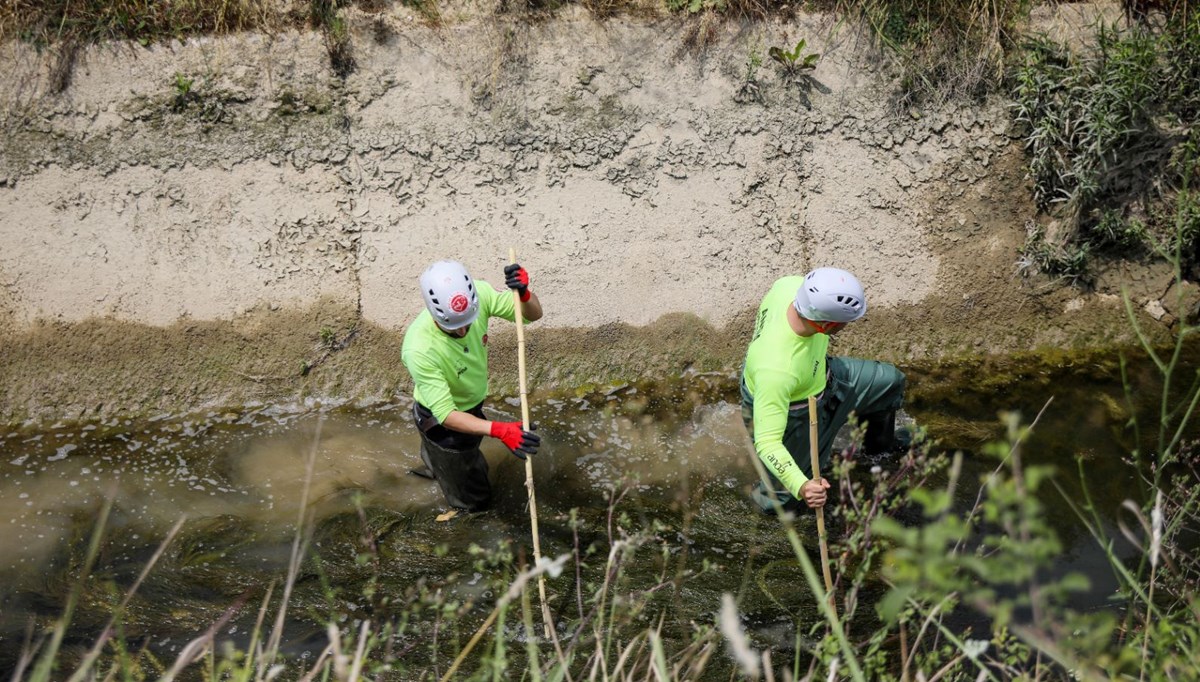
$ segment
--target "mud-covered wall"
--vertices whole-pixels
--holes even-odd
[[[478,277],[499,284],[510,246],[529,269],[548,315],[531,336],[532,376],[547,388],[687,371],[732,371],[740,359],[749,314],[773,278],[828,263],[853,270],[867,286],[871,315],[840,341],[845,350],[905,361],[954,354],[1128,340],[1118,289],[1126,284],[1156,334],[1171,324],[1168,269],[1125,266],[1102,275],[1097,291],[1086,293],[1020,271],[1017,252],[1035,212],[1025,180],[1022,151],[1003,100],[896,111],[887,74],[862,37],[820,15],[782,23],[724,26],[706,48],[688,47],[688,24],[676,20],[596,22],[582,15],[531,23],[492,17],[429,28],[394,15],[351,15],[355,70],[345,79],[333,73],[320,34],[246,35],[152,47],[106,46],[81,53],[66,89],[51,93],[55,56],[11,43],[0,48],[4,138],[0,160],[0,367],[9,378],[0,395],[4,418],[192,408],[211,403],[306,396],[373,397],[404,389],[406,378],[395,356],[403,326],[421,309],[415,277],[433,259],[457,257]],[[803,37],[821,58],[812,74],[790,73],[765,56],[771,46],[790,47]],[[512,384],[504,358],[496,360],[500,388]],[[512,343],[500,329],[494,356]]]
[[[884,114],[885,94],[866,63],[849,61],[852,51],[813,40],[824,55],[812,83],[790,83],[768,62],[755,69],[756,91],[746,91],[749,54],[821,29],[801,25],[733,39],[711,53],[690,54],[669,27],[579,21],[540,25],[471,25],[360,38],[355,44],[356,72],[343,83],[330,72],[321,35],[219,39],[168,48],[93,50],[80,61],[71,87],[8,138],[1,209],[8,225],[41,225],[36,240],[8,232],[5,265],[21,324],[40,318],[76,321],[99,314],[152,324],[229,317],[261,305],[310,303],[325,294],[361,306],[365,316],[385,326],[402,326],[420,307],[411,291],[414,277],[432,258],[453,256],[493,280],[511,245],[527,262],[558,325],[584,325],[621,320],[645,324],[668,312],[689,311],[721,323],[757,297],[768,278],[818,262],[855,262],[879,305],[919,301],[933,291],[939,260],[918,225],[918,198],[932,181],[950,178],[970,187],[1009,143],[1003,110],[939,112],[919,119],[891,120]],[[712,267],[727,270],[698,290],[697,273]],[[63,280],[54,264],[67,265],[76,276]],[[175,75],[193,82],[183,96]]]

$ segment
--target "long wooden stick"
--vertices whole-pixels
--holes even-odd
[[[817,507],[816,513],[819,543],[823,575],[830,608],[836,612],[825,527],[823,507]],[[810,451],[813,480],[819,483],[821,479],[819,457],[817,404],[815,395],[808,397]]]
[[[518,359],[519,387],[523,429],[528,431],[531,425],[528,407],[523,319],[523,308],[519,292],[512,290],[518,341]],[[532,458],[528,456],[525,458],[526,484],[528,495],[535,563],[541,561],[540,543]],[[544,628],[544,634],[548,639],[551,635],[552,621],[547,602],[544,573],[538,575],[538,588]],[[510,247],[510,263],[516,263],[515,249]]]

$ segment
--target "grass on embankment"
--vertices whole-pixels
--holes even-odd
[[[675,15],[693,24],[688,42],[700,50],[716,37],[718,27],[725,22],[785,17],[798,12],[830,12],[840,23],[863,26],[901,72],[899,103],[905,106],[932,98],[980,95],[994,90],[1001,82],[1006,51],[1015,44],[1016,29],[1034,4],[1026,0],[891,0],[790,2],[786,0],[497,0],[490,4],[459,9],[453,16],[487,16],[510,19],[543,17],[575,4],[600,19],[618,15],[649,16]],[[152,0],[13,0],[0,6],[0,39],[17,39],[56,49],[60,57],[60,89],[67,86],[78,47],[109,41],[130,41],[147,45],[159,41],[239,31],[273,32],[289,28],[310,28],[324,33],[334,69],[343,76],[354,69],[353,42],[358,27],[369,33],[387,29],[386,17],[400,12],[418,15],[427,24],[440,25],[449,15],[437,0],[188,0],[169,3]]]

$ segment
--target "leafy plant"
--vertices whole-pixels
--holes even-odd
[[[1090,263],[1091,248],[1087,242],[1057,245],[1046,238],[1044,229],[1031,219],[1026,226],[1026,240],[1022,249],[1022,255],[1017,264],[1018,270],[1024,275],[1040,272],[1069,279],[1073,282],[1087,282],[1091,276]]]
[[[1100,219],[1093,225],[1086,229],[1087,240],[1106,248],[1122,249],[1128,254],[1144,247],[1148,236],[1146,226],[1142,221],[1135,218],[1125,218],[1117,209],[1107,209],[1102,211]]]
[[[777,46],[771,47],[768,51],[769,57],[779,63],[789,75],[797,70],[808,70],[815,69],[816,65],[820,58],[820,54],[814,53],[803,55],[803,51],[806,46],[806,40],[800,39],[792,50],[785,50]]]
[[[670,11],[685,11],[690,14],[696,14],[707,11],[723,12],[727,7],[727,0],[667,0],[667,6]]]
[[[756,49],[751,49],[747,56],[745,81],[751,81],[755,79],[758,69],[761,68],[763,62],[761,53]]]
[[[172,100],[172,109],[177,112],[184,110],[193,102],[199,100],[199,96],[193,89],[194,83],[194,79],[187,76],[177,71],[174,77],[174,96]]]
[[[329,349],[329,348],[333,348],[337,340],[336,333],[330,326],[322,326],[319,332],[320,343],[322,347]]]

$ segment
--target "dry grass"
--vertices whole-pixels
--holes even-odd
[[[1029,0],[981,0],[941,1],[919,0],[869,0],[862,2],[837,1],[837,12],[861,19],[898,69],[901,86],[897,94],[897,107],[964,98],[978,98],[995,91],[1003,82],[1007,55],[1018,42],[1018,25],[1027,18],[1033,3]]]
[[[1016,25],[1028,13],[1033,0],[633,0],[498,0],[492,12],[529,19],[543,18],[576,3],[598,18],[673,13],[685,17],[689,24],[687,43],[702,46],[708,43],[724,21],[753,21],[790,16],[799,11],[827,11],[866,25],[890,60],[899,67],[899,105],[986,94],[999,84]],[[67,87],[78,47],[110,40],[127,40],[144,44],[202,34],[216,34],[247,30],[272,32],[288,26],[319,29],[326,37],[333,69],[343,76],[355,68],[351,32],[344,9],[351,6],[374,21],[374,34],[387,27],[383,15],[402,7],[414,10],[428,23],[439,26],[444,18],[436,0],[121,0],[10,0],[0,5],[0,39],[19,39],[55,49],[57,56],[56,89]]]
[[[9,0],[0,6],[0,37],[7,39],[17,38],[41,45],[47,45],[60,42],[93,43],[109,40],[130,40],[145,43],[197,34],[209,34],[248,30],[272,30],[289,20],[283,4],[277,0],[183,0],[179,2],[162,2],[158,0]]]

